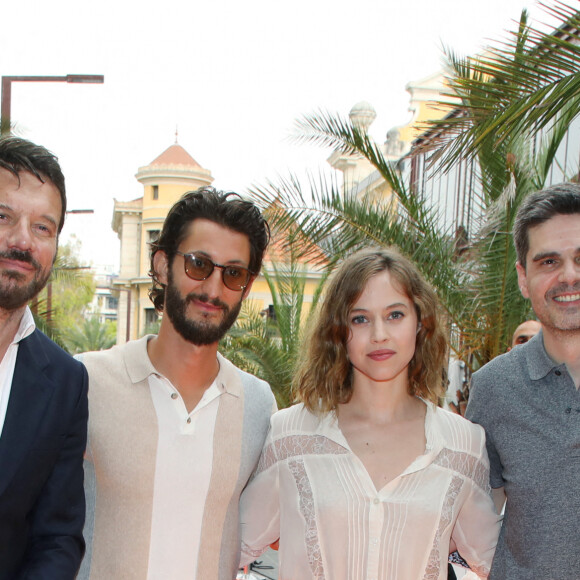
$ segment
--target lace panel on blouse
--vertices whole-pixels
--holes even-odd
[[[266,548],[258,549],[252,549],[243,541],[241,542],[242,548],[242,552],[248,554],[253,557],[256,558],[260,557],[264,552]]]
[[[433,463],[445,468],[449,469],[471,480],[488,495],[491,493],[488,472],[483,462],[479,459],[468,453],[456,451],[448,449],[443,449],[437,456]]]
[[[348,449],[322,435],[290,435],[276,440],[267,446],[262,452],[254,477],[263,471],[267,470],[278,461],[283,461],[290,458],[308,455],[341,454],[345,454],[349,453]]]
[[[443,505],[438,527],[434,537],[433,543],[423,580],[436,580],[440,577],[441,559],[440,551],[441,547],[441,536],[446,527],[451,523],[454,503],[459,494],[464,482],[462,478],[456,475],[453,478],[447,490]]]
[[[305,469],[304,462],[301,458],[296,459],[291,459],[288,464],[289,469],[295,479],[300,499],[300,509],[305,521],[305,541],[308,560],[313,576],[313,580],[324,580],[325,578],[315,516],[315,509],[312,488]]]

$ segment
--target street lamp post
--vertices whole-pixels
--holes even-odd
[[[100,84],[104,83],[104,75],[67,75],[65,76],[2,76],[1,98],[0,119],[0,133],[2,136],[11,134],[11,86],[12,82],[55,82],[78,83],[93,83]]]

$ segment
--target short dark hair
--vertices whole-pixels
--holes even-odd
[[[61,198],[62,211],[58,228],[58,233],[62,231],[64,223],[67,205],[65,183],[65,179],[58,161],[57,157],[45,148],[22,138],[10,136],[0,139],[0,167],[12,173],[19,179],[19,172],[29,172],[45,184],[48,179],[58,190]]]
[[[512,232],[518,261],[525,270],[526,266],[526,259],[529,248],[529,238],[528,233],[529,229],[545,222],[557,215],[567,215],[580,214],[580,184],[566,182],[559,184],[531,194],[524,199],[517,212],[514,222]]]
[[[264,254],[270,240],[270,230],[267,222],[256,205],[244,199],[237,193],[220,191],[208,186],[184,194],[171,208],[166,218],[158,240],[151,244],[151,264],[149,273],[153,282],[149,295],[157,311],[162,311],[165,297],[165,285],[158,281],[154,265],[154,257],[159,250],[166,253],[170,266],[180,244],[186,236],[189,224],[196,219],[205,219],[236,232],[246,235],[250,243],[250,260],[248,269],[257,275],[261,268]]]

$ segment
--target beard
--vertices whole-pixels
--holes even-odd
[[[12,251],[0,252],[0,258],[27,263],[33,265],[35,272],[33,279],[25,285],[21,283],[26,279],[26,275],[19,271],[4,270],[0,272],[0,308],[10,311],[19,309],[24,306],[44,288],[48,281],[51,273],[51,269],[43,270],[40,265],[29,253],[18,250],[10,250]]]
[[[174,283],[171,273],[168,277],[168,283],[165,290],[165,298],[164,311],[176,331],[187,341],[197,346],[204,346],[216,343],[222,339],[237,319],[242,303],[242,299],[232,308],[223,302],[217,299],[210,300],[207,294],[201,294],[191,293],[183,298]],[[211,304],[222,308],[222,321],[214,325],[208,321],[198,321],[188,318],[187,313],[188,304],[194,300]]]

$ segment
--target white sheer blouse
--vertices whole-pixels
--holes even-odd
[[[279,561],[279,580],[315,579],[320,580],[446,580],[450,538],[454,540],[461,555],[470,565],[472,578],[487,578],[499,532],[500,520],[494,509],[489,487],[489,467],[483,429],[458,416],[426,403],[426,450],[404,472],[378,491],[360,460],[350,449],[333,413],[319,419],[300,405],[279,411],[272,417],[270,430],[256,473],[244,492],[241,501],[242,543],[242,564],[249,563],[261,554],[269,544],[280,538]]]

